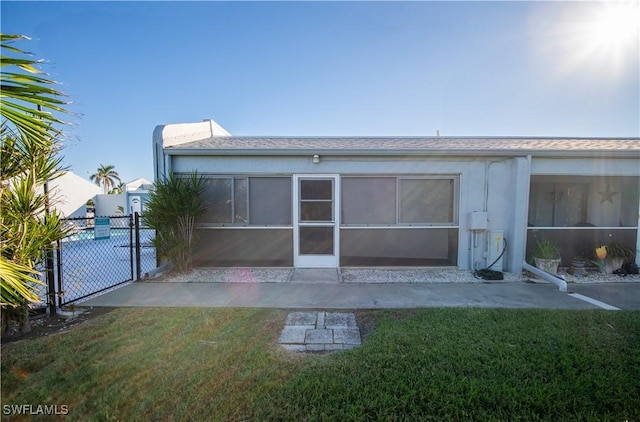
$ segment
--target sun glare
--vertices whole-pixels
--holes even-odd
[[[638,30],[640,23],[640,11],[636,3],[608,3],[602,7],[601,13],[594,13],[592,20],[587,22],[586,33],[586,37],[591,39],[597,48],[622,48],[637,41],[640,34]]]
[[[552,60],[554,65],[561,73],[575,76],[579,74],[589,78],[604,77],[612,81],[619,79],[624,74],[637,76],[638,64],[640,60],[640,1],[609,1],[607,2],[570,2],[562,3],[562,13],[547,14],[542,20],[552,24],[544,37],[538,40],[542,43],[538,47]]]

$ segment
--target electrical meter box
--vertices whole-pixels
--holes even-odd
[[[504,238],[504,234],[503,230],[490,230],[488,238],[488,244],[487,265],[491,265],[495,261],[496,261],[494,265],[489,269],[497,271],[503,271],[503,262],[504,256],[503,251],[505,248]]]
[[[479,212],[469,212],[468,217],[469,231],[482,231],[487,230],[488,226],[488,217],[487,212]]]

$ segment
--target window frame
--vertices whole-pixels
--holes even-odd
[[[217,179],[230,180],[231,187],[230,210],[231,221],[224,223],[217,223],[201,221],[197,224],[198,228],[273,228],[289,228],[293,227],[292,202],[290,205],[290,215],[291,221],[287,224],[265,224],[261,223],[257,224],[252,224],[252,211],[250,198],[251,196],[251,179],[259,179],[272,178],[287,179],[291,188],[294,179],[289,175],[277,175],[273,174],[263,175],[247,175],[245,174],[229,175],[207,174],[203,176],[208,179]],[[246,180],[246,191],[244,195],[246,203],[247,222],[236,222],[236,180]],[[289,189],[289,194],[291,193],[291,189]]]
[[[395,178],[395,222],[391,223],[343,223],[344,217],[341,220],[340,228],[408,228],[412,227],[433,228],[459,228],[460,182],[460,175],[456,174],[428,175],[408,175],[388,174],[366,175],[353,174],[341,176],[341,185],[344,179],[353,178]],[[414,222],[408,223],[402,222],[401,211],[401,182],[404,180],[448,180],[453,182],[452,202],[450,205],[452,208],[452,221],[448,222]],[[344,195],[341,199],[341,210],[344,206]]]

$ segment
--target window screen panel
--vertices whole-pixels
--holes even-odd
[[[535,175],[531,177],[528,217],[529,227],[636,227],[638,219],[638,182],[640,178],[627,176],[612,176],[608,177],[598,176],[548,175]]]
[[[342,222],[346,224],[396,224],[396,178],[392,177],[347,177],[342,179]]]
[[[299,253],[304,255],[309,254],[327,255],[333,254],[334,248],[334,227],[301,227],[299,233]]]
[[[400,209],[401,223],[454,223],[454,179],[402,179],[400,182],[401,191],[400,200]]]
[[[267,177],[263,178],[249,178],[249,206],[250,224],[255,225],[290,225],[292,221],[292,207],[291,178],[283,177]]]
[[[404,229],[390,228],[352,228],[340,230],[340,266],[444,266],[457,265],[458,245],[458,228],[417,228],[413,227]]]
[[[243,224],[248,223],[248,183],[247,178],[235,178],[234,181],[234,223]]]
[[[228,178],[207,178],[203,195],[207,208],[205,214],[199,219],[204,223],[232,223],[232,179]]]
[[[325,201],[308,201],[300,203],[300,221],[333,221],[333,203]]]
[[[630,178],[625,178],[621,187],[621,208],[620,225],[624,227],[637,227],[638,225],[639,187],[640,178],[628,177]]]
[[[333,180],[300,180],[300,195],[302,200],[333,200]]]

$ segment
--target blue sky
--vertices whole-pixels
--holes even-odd
[[[595,38],[592,21],[600,19],[605,4],[578,2],[277,2],[14,2],[0,2],[2,32],[24,34],[33,39],[17,45],[48,61],[42,66],[74,103],[69,108],[79,114],[68,131],[70,138],[64,151],[66,165],[85,179],[101,164],[113,164],[125,182],[140,177],[152,179],[151,137],[155,125],[213,119],[234,135],[323,135],[434,136],[438,130],[445,136],[525,136],[640,137],[640,56],[638,20],[632,21],[631,32],[617,34],[618,40]],[[640,16],[636,3],[627,5],[626,15]]]

